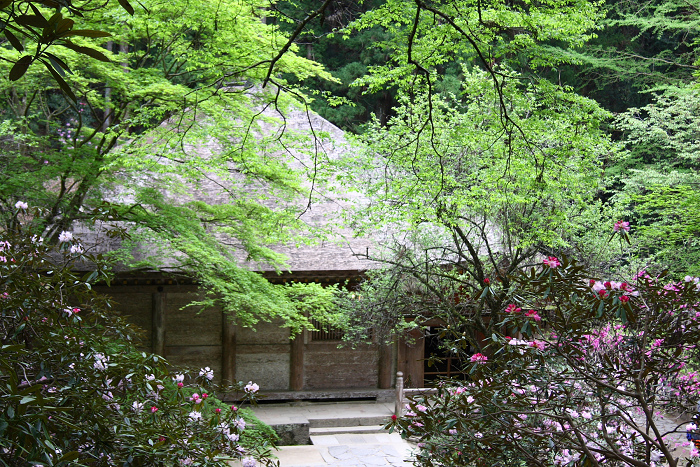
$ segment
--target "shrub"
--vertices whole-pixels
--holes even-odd
[[[677,283],[642,272],[627,282],[596,281],[576,261],[549,257],[542,266],[513,278],[512,299],[504,311],[505,318],[496,324],[497,331],[483,339],[486,354],[462,355],[468,363],[466,381],[443,380],[436,395],[409,403],[407,415],[392,422],[391,427],[419,440],[418,464],[428,466],[598,466],[676,466],[689,452],[688,444],[679,443],[685,436],[685,427],[660,423],[665,412],[694,410],[698,399],[697,345],[700,340],[700,279],[691,277]],[[688,465],[700,460],[694,450]],[[461,336],[456,332],[445,339],[457,341]]]
[[[135,329],[110,310],[108,301],[92,291],[91,284],[98,279],[107,279],[101,258],[87,254],[69,232],[61,233],[59,245],[45,246],[40,235],[34,235],[18,221],[14,230],[0,233],[0,338],[3,342],[0,357],[0,464],[9,466],[78,464],[99,466],[124,465],[201,465],[224,466],[231,459],[248,457],[246,464],[251,465],[253,457],[266,463],[273,437],[249,412],[225,405],[211,394],[218,392],[238,392],[244,400],[252,400],[258,386],[242,383],[226,388],[212,385],[213,372],[207,368],[192,377],[173,370],[162,357],[137,350],[133,342]],[[81,277],[73,268],[76,260],[93,265],[94,271]],[[16,216],[26,213],[27,207],[18,203]],[[249,429],[252,420],[257,430]]]

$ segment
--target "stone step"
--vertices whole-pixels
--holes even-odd
[[[371,415],[367,416],[356,416],[332,418],[327,417],[319,418],[308,418],[309,428],[338,427],[372,426],[385,425],[388,421],[390,416],[384,415]]]
[[[323,436],[343,434],[370,434],[385,433],[385,431],[382,427],[382,425],[369,425],[365,426],[359,426],[317,427],[309,429],[309,434],[313,441],[313,436]]]

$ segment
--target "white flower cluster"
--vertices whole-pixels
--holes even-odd
[[[237,418],[234,422],[234,424],[239,431],[241,431],[245,430],[246,424],[245,420],[242,418]]]
[[[220,423],[219,428],[223,435],[232,443],[236,443],[239,439],[239,435],[235,433],[231,433],[229,425],[225,423]]]
[[[199,375],[204,377],[208,380],[211,381],[214,377],[214,373],[212,369],[211,370],[208,366],[200,370]]]
[[[249,393],[254,393],[258,391],[259,389],[259,385],[251,381],[250,380],[246,386],[245,386],[244,390]]]
[[[94,369],[98,370],[99,371],[105,371],[107,368],[109,357],[105,357],[104,354],[100,353],[95,353],[94,356],[95,362],[93,365]]]
[[[59,235],[59,243],[69,242],[73,240],[73,236],[71,232],[66,231],[62,231]]]

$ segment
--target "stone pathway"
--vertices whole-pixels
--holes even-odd
[[[410,457],[413,446],[406,442],[396,433],[386,434],[356,434],[325,436],[314,436],[314,445],[296,446],[281,446],[275,453],[280,463],[280,467],[411,467]],[[239,467],[241,462],[233,462],[231,467]]]
[[[666,442],[674,455],[681,458],[685,458],[689,456],[690,448],[690,443],[687,441],[685,429],[686,424],[689,423],[690,417],[677,418],[670,415],[662,415],[655,419],[657,427],[662,434],[669,432],[677,431],[666,436]]]
[[[298,423],[307,422],[306,433],[312,444],[302,445],[279,446],[274,454],[278,459],[281,467],[409,467],[413,465],[410,460],[414,446],[402,439],[398,433],[389,433],[381,429],[381,425],[385,423],[393,413],[393,403],[359,402],[339,403],[308,403],[259,405],[253,409],[259,419],[271,425],[294,425],[301,429]],[[233,467],[238,467],[241,463],[232,463]],[[323,430],[332,430],[331,434]]]

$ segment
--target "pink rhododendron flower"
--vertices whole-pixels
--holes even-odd
[[[486,363],[487,359],[488,360],[487,356],[484,355],[480,353],[476,353],[470,357],[470,361],[473,363],[477,363],[481,364]]]
[[[557,257],[551,256],[548,257],[548,258],[543,261],[543,264],[553,269],[559,267],[561,264]]]
[[[530,343],[530,346],[536,348],[540,350],[544,350],[545,348],[546,343],[543,341],[535,340]]]
[[[536,310],[535,310],[532,309],[527,312],[526,312],[525,316],[533,319],[538,322],[541,321],[541,317],[538,314]]]
[[[623,295],[619,297],[619,299],[622,303],[626,303],[629,302],[630,298],[630,297],[626,295]]]
[[[521,311],[521,308],[516,306],[515,304],[510,304],[505,308],[505,312],[508,313],[516,313]]]
[[[199,376],[204,376],[207,380],[211,381],[212,380],[214,376],[214,372],[209,367],[205,367],[205,368],[200,369]]]
[[[616,232],[621,230],[628,231],[630,230],[630,226],[629,222],[620,220],[614,224],[614,231]]]
[[[156,406],[152,406],[151,408],[151,412],[154,413],[158,411],[158,408]]]

